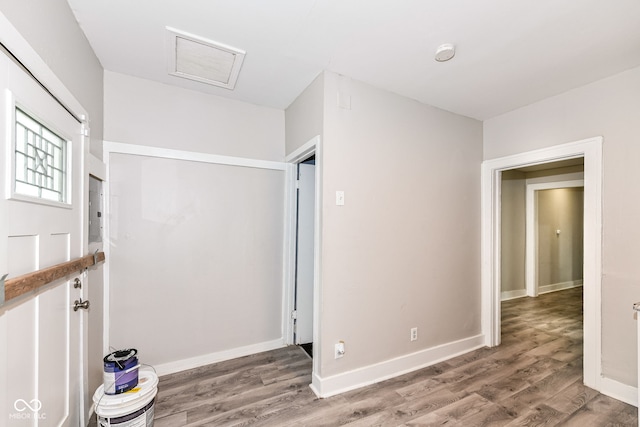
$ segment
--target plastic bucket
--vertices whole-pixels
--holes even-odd
[[[104,368],[103,381],[105,394],[112,395],[122,393],[132,389],[138,384],[138,370],[139,366],[138,362],[136,349],[128,349],[126,350],[118,350],[104,357]]]
[[[138,386],[124,393],[116,395],[108,395],[104,393],[104,385],[100,386],[96,391],[93,397],[97,419],[97,423],[99,427],[153,427],[155,396],[156,398],[158,380],[157,375],[152,371],[145,370],[140,372]]]

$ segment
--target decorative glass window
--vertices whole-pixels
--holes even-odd
[[[68,142],[18,108],[15,109],[15,193],[61,203],[67,203],[67,150]]]

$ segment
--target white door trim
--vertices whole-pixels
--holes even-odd
[[[487,347],[500,345],[500,210],[501,174],[504,170],[544,163],[565,159],[584,157],[584,328],[584,384],[599,391],[602,387],[601,346],[601,322],[602,198],[602,137],[592,138],[510,156],[484,161],[482,165],[482,222],[481,245],[482,297],[482,329]]]
[[[531,184],[526,184],[526,200],[525,204],[526,208],[525,235],[525,280],[527,296],[534,297],[538,296],[538,291],[537,270],[536,266],[537,262],[537,252],[536,235],[537,227],[536,204],[535,192],[541,190],[580,187],[584,187],[584,180],[571,180],[569,181],[561,181]]]
[[[87,150],[85,150],[85,158],[84,185],[83,194],[84,200],[83,211],[83,227],[84,233],[83,240],[87,250],[83,250],[83,253],[91,253],[93,249],[98,248],[104,251],[104,242],[106,242],[106,236],[103,229],[103,243],[99,244],[93,244],[89,243],[89,211],[88,207],[89,195],[89,188],[90,174],[105,183],[106,179],[106,164],[92,154]],[[82,406],[85,413],[85,420],[89,420],[95,410],[94,405],[91,399],[91,395],[94,391],[89,388],[89,367],[102,361],[91,361],[89,358],[89,326],[90,324],[89,313],[85,313],[83,317],[82,330],[82,334],[84,342],[83,348],[82,367],[84,389],[89,393],[84,393],[83,398]],[[89,299],[89,287],[92,286],[89,273],[86,269],[83,274],[84,286],[82,290],[82,296],[85,300]],[[96,270],[100,272],[103,276],[103,283],[106,270],[103,265],[96,266]],[[102,299],[104,300],[104,285]],[[106,354],[103,350],[101,354]],[[104,322],[104,318],[100,321]]]
[[[295,255],[296,199],[295,195],[296,165],[315,153],[316,158],[315,179],[314,244],[314,270],[313,341],[313,372],[318,372],[319,366],[319,356],[320,342],[319,325],[321,274],[320,268],[321,264],[321,215],[322,207],[321,203],[322,185],[321,177],[322,173],[321,140],[320,136],[316,136],[292,153],[286,157],[286,176],[285,181],[286,185],[285,204],[284,269],[283,274],[284,280],[283,299],[283,337],[285,344],[293,345],[293,320],[291,316],[294,307],[295,267]]]

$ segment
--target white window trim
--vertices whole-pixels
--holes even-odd
[[[6,125],[7,133],[6,137],[8,142],[6,159],[7,163],[5,169],[7,172],[5,194],[6,199],[64,208],[69,209],[73,209],[73,189],[72,180],[73,174],[78,172],[72,170],[73,158],[72,150],[73,146],[73,139],[37,115],[26,105],[16,100],[15,95],[7,89],[6,94]],[[31,196],[16,192],[15,177],[16,177],[15,152],[16,145],[15,136],[16,108],[18,108],[31,118],[57,135],[66,140],[66,187],[65,191],[66,195],[66,200],[62,202]]]

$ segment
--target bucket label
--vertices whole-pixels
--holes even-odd
[[[129,414],[109,418],[100,416],[97,417],[99,427],[152,427],[154,423],[154,400],[150,401],[145,407],[133,412]]]

